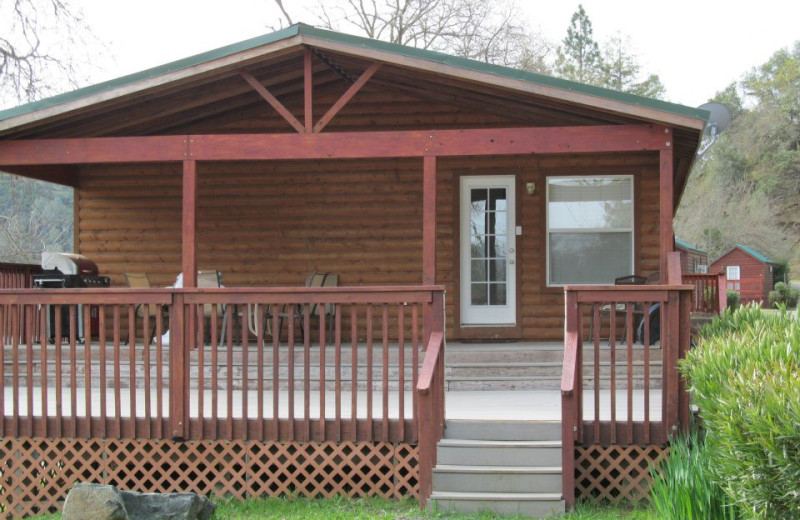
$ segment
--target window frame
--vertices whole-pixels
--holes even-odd
[[[741,281],[741,265],[730,265],[726,267],[726,279],[730,281]],[[732,269],[735,269],[736,275],[735,277],[731,277],[730,274],[732,271]]]
[[[630,179],[631,219],[629,228],[559,228],[557,232],[562,233],[614,233],[629,232],[631,239],[631,262],[632,270],[635,271],[636,245],[636,191],[635,187],[636,179],[633,174],[590,174],[588,175],[550,175],[545,177],[545,228],[544,232],[545,244],[545,278],[545,286],[549,288],[559,288],[569,285],[600,286],[610,284],[606,283],[579,283],[575,282],[559,283],[552,283],[551,277],[550,236],[552,232],[550,225],[550,213],[549,209],[550,197],[550,180],[587,179]]]

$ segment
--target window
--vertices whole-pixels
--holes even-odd
[[[741,287],[739,282],[740,278],[740,266],[726,266],[726,277],[728,281],[727,286],[728,289],[731,290],[739,291]]]
[[[548,285],[581,284],[613,284],[615,278],[633,274],[633,176],[593,177],[548,177],[547,182],[547,259]]]
[[[708,265],[706,264],[699,264],[698,263],[696,272],[699,274],[707,274],[708,272]]]

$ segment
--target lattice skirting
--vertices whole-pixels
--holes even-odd
[[[654,445],[642,446],[614,446],[606,447],[594,445],[586,447],[576,447],[575,452],[576,467],[575,472],[575,488],[576,497],[594,501],[603,500],[613,503],[650,500],[649,489],[652,479],[650,472],[650,465],[656,466],[669,454],[669,448]]]
[[[334,495],[387,497],[416,496],[418,492],[418,451],[416,445],[368,442],[312,442],[190,441],[81,439],[1,438],[0,443],[0,519],[22,518],[55,511],[75,482],[92,482],[112,484],[121,489],[154,492],[190,491],[206,495],[234,497],[240,499],[291,494],[308,497],[329,497]]]

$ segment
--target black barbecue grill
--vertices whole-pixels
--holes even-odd
[[[33,275],[33,288],[97,288],[110,286],[110,277],[98,275],[98,267],[94,262],[82,255],[65,253],[43,252],[41,266],[43,270],[43,274]],[[62,304],[61,317],[61,335],[65,338],[69,337],[69,306]],[[99,330],[98,306],[90,306],[90,313],[91,335],[96,336]],[[48,335],[50,342],[54,342],[55,330],[55,306],[49,306]],[[84,334],[83,327],[83,306],[78,304],[77,327],[78,325],[77,335],[80,341],[83,341]]]

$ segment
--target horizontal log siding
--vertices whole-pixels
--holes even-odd
[[[198,268],[222,270],[226,286],[299,286],[313,270],[338,273],[340,285],[421,284],[422,258],[422,160],[397,160],[377,161],[289,161],[277,163],[201,163],[199,167]],[[460,175],[517,174],[518,222],[524,229],[519,239],[521,328],[515,335],[528,339],[561,339],[563,335],[563,291],[545,287],[544,263],[545,239],[544,221],[545,179],[547,175],[632,173],[638,178],[639,271],[645,274],[658,269],[658,161],[654,154],[619,157],[514,157],[441,159],[438,165],[437,282],[447,286],[447,329],[450,338],[458,336],[458,179]],[[81,174],[79,205],[80,252],[97,262],[102,273],[111,276],[113,285],[124,286],[123,272],[146,272],[154,286],[171,285],[180,269],[181,178],[180,165],[110,166],[85,167]],[[525,182],[536,182],[536,193],[530,197],[524,190]]]

